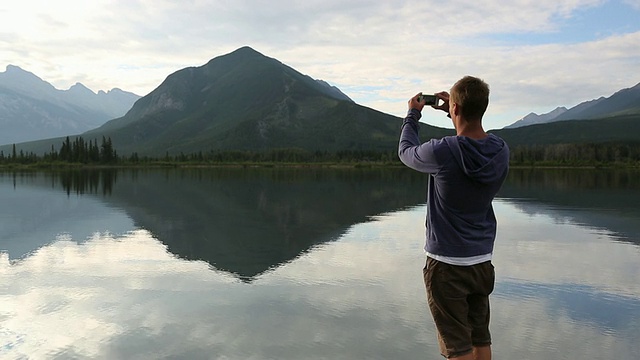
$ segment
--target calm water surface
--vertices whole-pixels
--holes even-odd
[[[422,175],[404,170],[238,169],[178,169],[44,173],[1,173],[0,183],[0,359],[439,359],[434,328],[427,308],[422,278],[426,179]],[[551,171],[513,170],[494,205],[500,226],[494,258],[497,274],[496,290],[492,296],[492,328],[495,359],[639,359],[640,347],[640,177],[638,172],[579,170]]]

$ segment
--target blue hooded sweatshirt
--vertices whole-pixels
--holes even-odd
[[[403,122],[398,151],[401,160],[406,166],[429,175],[427,198],[426,240],[425,250],[432,254],[449,257],[471,257],[489,254],[493,252],[497,224],[492,205],[492,201],[503,183],[508,173],[509,151],[507,144],[500,138],[492,134],[483,139],[477,140],[462,136],[448,136],[441,139],[434,139],[421,144],[418,135],[421,112],[412,108]]]

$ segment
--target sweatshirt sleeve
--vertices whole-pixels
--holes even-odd
[[[434,140],[429,141],[421,144],[419,137],[419,121],[421,114],[417,109],[410,109],[402,125],[398,153],[400,160],[408,167],[421,172],[428,173],[435,173],[440,169],[434,151]]]

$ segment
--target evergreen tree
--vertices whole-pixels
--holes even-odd
[[[112,144],[111,138],[105,138],[103,135],[100,153],[100,161],[103,163],[112,163],[116,161],[117,155],[114,150]]]

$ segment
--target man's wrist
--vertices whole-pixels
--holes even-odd
[[[420,119],[422,115],[420,111],[420,110],[414,108],[410,108],[408,112],[407,117],[408,118],[414,119],[416,121],[420,120]]]

